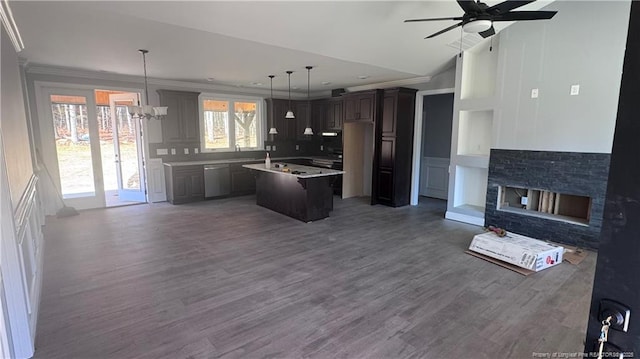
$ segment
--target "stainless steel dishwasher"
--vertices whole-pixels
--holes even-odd
[[[230,194],[230,181],[229,164],[222,164],[218,165],[204,165],[205,198],[213,197],[224,196]]]

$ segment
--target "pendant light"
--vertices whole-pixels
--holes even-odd
[[[143,118],[149,119],[154,118],[159,120],[163,116],[167,115],[167,107],[154,107],[149,105],[148,84],[147,78],[146,59],[146,54],[150,51],[143,49],[137,50],[142,54],[143,62],[144,73],[145,93],[145,97],[146,101],[145,105],[141,106],[138,100],[138,106],[129,106],[128,111],[133,118]]]
[[[290,78],[291,80],[291,73],[292,75],[293,71],[286,71],[286,72],[288,75],[288,80],[289,86],[288,84],[289,102],[289,108],[285,116],[286,119],[295,119],[295,117],[293,112],[291,109],[291,83]]]
[[[278,132],[275,126],[275,122],[273,116],[271,116],[271,126],[269,132],[270,135],[274,135],[278,134]],[[274,75],[270,75],[268,76],[270,79],[270,98],[273,104],[273,78],[276,76]]]
[[[306,66],[306,68],[308,72],[308,79],[307,96],[307,100],[310,104],[310,72],[313,67],[311,66]],[[310,125],[310,116],[307,116],[307,125],[304,131],[304,135],[310,136],[313,135],[313,131]]]

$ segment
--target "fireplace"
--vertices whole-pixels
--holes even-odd
[[[509,150],[492,149],[490,155],[485,215],[485,224],[501,227],[514,232],[535,238],[588,248],[597,249],[601,229],[610,158],[610,154],[566,152]]]

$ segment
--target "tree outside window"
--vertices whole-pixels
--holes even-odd
[[[202,100],[203,118],[203,131],[202,138],[204,151],[233,151],[237,149],[257,149],[260,145],[261,121],[259,107],[260,100],[242,100],[226,99],[206,98]]]

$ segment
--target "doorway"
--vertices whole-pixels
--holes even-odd
[[[51,87],[43,87],[40,91],[39,102],[42,115],[39,122],[42,152],[41,157],[49,172],[53,183],[59,190],[66,205],[81,209],[98,208],[146,202],[146,186],[144,177],[141,124],[139,120],[131,117],[127,110],[128,105],[137,104],[139,94],[131,92]]]
[[[449,180],[449,168],[451,152],[451,142],[453,115],[453,102],[454,98],[453,93],[446,93],[424,96],[422,100],[423,104],[422,119],[423,124],[421,153],[420,162],[421,160],[420,183],[419,195],[422,196],[447,200],[448,196]]]
[[[99,111],[98,120],[100,128],[101,155],[104,184],[105,202],[106,207],[110,207],[145,202],[146,198],[142,145],[141,126],[140,120],[131,116],[128,112],[127,107],[139,103],[138,93],[131,93],[103,90],[96,90],[96,97]]]
[[[343,176],[342,198],[359,197],[370,197],[372,189],[372,173],[374,138],[374,127],[373,123],[367,122],[344,122],[343,137],[344,144],[343,153],[343,167],[346,173]]]

